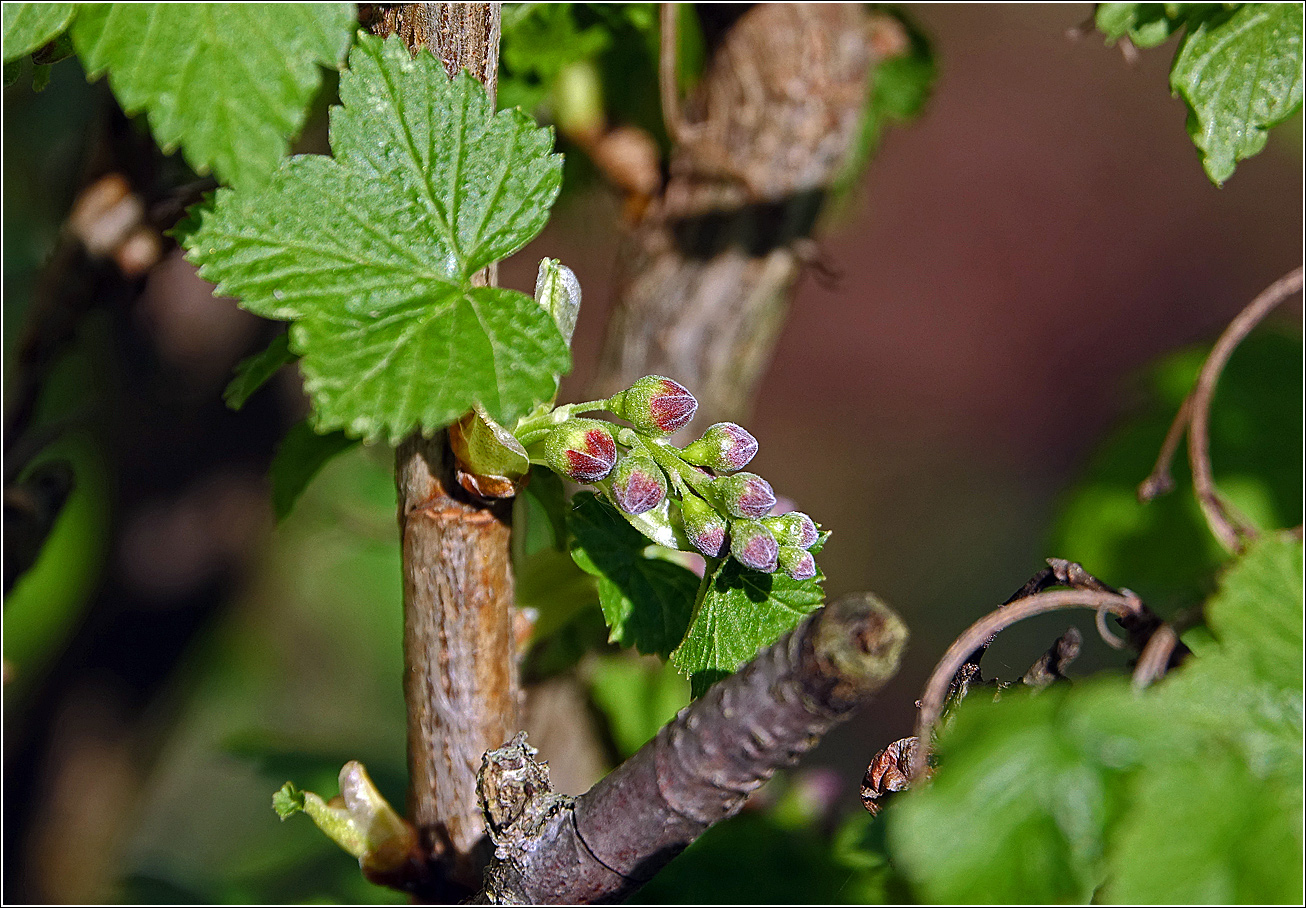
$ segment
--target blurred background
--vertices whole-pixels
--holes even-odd
[[[1076,560],[1108,583],[1133,588],[1166,617],[1201,604],[1220,559],[1185,486],[1145,509],[1132,498],[1211,342],[1244,304],[1302,260],[1302,130],[1300,113],[1218,190],[1206,179],[1167,79],[1173,43],[1128,59],[1094,33],[1067,35],[1091,14],[1091,5],[937,5],[903,8],[932,44],[938,80],[919,120],[888,132],[851,198],[818,234],[826,280],[803,279],[747,426],[761,443],[753,468],[834,534],[820,559],[830,596],[871,589],[902,613],[913,633],[904,669],[871,709],[831,735],[797,770],[759,794],[757,807],[706,837],[642,894],[647,900],[748,901],[871,900],[895,895],[879,868],[856,862],[848,837],[875,837],[856,794],[868,758],[913,727],[913,703],[934,663],[958,632],[1016,590],[1052,555]],[[287,779],[330,796],[341,763],[360,758],[392,801],[403,803],[404,775],[400,580],[391,451],[357,447],[327,465],[285,520],[274,520],[265,473],[279,439],[305,412],[293,367],[236,413],[220,400],[233,364],[264,346],[277,329],[213,296],[164,239],[160,262],[135,279],[118,263],[72,260],[57,242],[77,193],[112,160],[132,162],[131,185],[171,187],[143,201],[156,214],[204,188],[178,159],[154,155],[148,134],[67,59],[38,94],[26,76],[4,90],[4,311],[7,483],[48,466],[35,496],[66,500],[38,562],[5,596],[5,900],[44,901],[399,901],[362,880],[354,863],[301,818],[278,824],[269,797]],[[1213,458],[1217,482],[1263,526],[1300,523],[1302,487],[1301,306],[1290,302],[1235,355],[1213,407]],[[579,792],[685,702],[687,687],[645,660],[568,652],[595,635],[596,607],[583,612],[528,664],[540,680],[562,667],[581,684],[544,686],[529,721],[589,729],[542,748],[563,791]],[[622,229],[622,199],[569,163],[569,183],[544,234],[500,268],[500,284],[530,292],[539,258],[556,257],[576,271],[586,295],[560,400],[579,399],[593,376],[611,303]],[[1067,625],[1060,616],[1005,636],[984,661],[985,675],[1015,679]],[[740,849],[787,875],[728,880],[719,863]],[[298,148],[324,151],[331,80]],[[1125,664],[1090,631],[1077,672]],[[11,434],[14,405],[32,374],[41,377],[20,437]],[[61,483],[54,461],[69,465],[76,484]],[[6,495],[6,558],[11,562],[10,497]]]

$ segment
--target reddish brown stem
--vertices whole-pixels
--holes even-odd
[[[1124,619],[1135,619],[1143,616],[1142,602],[1131,593],[1112,593],[1077,589],[1038,593],[1003,606],[980,619],[954,641],[931,674],[921,698],[916,731],[918,743],[911,760],[911,778],[919,778],[930,753],[934,730],[943,709],[950,684],[957,672],[978,648],[1006,628],[1034,615],[1062,609],[1085,607],[1108,612]]]
[[[1178,412],[1162,445],[1156,465],[1138,489],[1139,500],[1148,501],[1174,488],[1169,468],[1184,429],[1188,431],[1188,449],[1195,495],[1212,533],[1229,552],[1239,551],[1244,540],[1255,537],[1258,531],[1252,522],[1235,511],[1216,489],[1210,459],[1209,428],[1210,409],[1218,381],[1232,353],[1245,337],[1276,307],[1301,289],[1303,284],[1303,268],[1298,268],[1278,280],[1254,299],[1230,324],[1217,341],[1204,364],[1192,390]]]

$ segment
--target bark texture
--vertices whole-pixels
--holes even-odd
[[[663,111],[676,142],[665,193],[654,201],[630,241],[616,307],[608,329],[594,396],[614,394],[645,373],[664,374],[684,383],[699,397],[700,417],[708,422],[743,418],[782,327],[790,293],[811,250],[810,236],[827,190],[852,148],[866,94],[868,73],[877,45],[872,31],[884,22],[867,16],[859,4],[759,4],[729,26],[685,112]]]
[[[485,751],[502,745],[518,726],[519,686],[514,646],[512,612],[514,593],[510,551],[510,503],[487,503],[469,496],[455,480],[447,435],[442,432],[429,439],[413,436],[395,452],[404,581],[405,648],[405,695],[408,713],[409,819],[417,829],[433,865],[418,896],[439,900],[476,890],[488,852],[483,818],[476,797],[476,774]],[[451,77],[466,68],[494,95],[500,35],[499,3],[436,3],[376,6],[359,12],[374,34],[398,34],[414,53],[425,46],[440,58]],[[493,283],[493,274],[482,273],[480,282]]]
[[[536,761],[523,736],[487,756],[481,779],[482,796],[497,850],[479,900],[494,904],[611,902],[630,895],[714,823],[738,813],[750,793],[781,767],[793,764],[832,727],[862,706],[896,672],[907,635],[903,622],[880,601],[869,595],[843,599],[814,614],[734,675],[716,685],[684,710],[641,750],[575,801],[550,793],[546,767]]]

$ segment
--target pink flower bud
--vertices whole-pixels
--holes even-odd
[[[758,449],[758,442],[751,434],[737,424],[727,422],[715,424],[708,429],[701,438],[682,449],[681,455],[684,460],[697,465],[709,467],[720,472],[733,472],[741,469],[751,461]]]
[[[775,504],[775,495],[769,483],[757,474],[741,472],[730,476],[719,478],[713,481],[710,487],[717,500],[716,503],[731,516],[750,518],[760,518],[766,515]]]
[[[605,478],[612,470],[617,458],[617,449],[608,425],[598,420],[582,418],[571,418],[554,429],[547,438],[545,446],[545,455],[549,465],[554,471],[576,482],[583,483],[593,483]]]
[[[809,516],[801,512],[792,511],[778,516],[764,518],[763,522],[773,533],[782,546],[791,546],[803,549],[809,548],[816,543],[819,538],[818,528]]]
[[[697,401],[687,389],[673,380],[660,376],[646,376],[636,381],[629,389],[611,397],[607,408],[643,432],[670,435],[692,420],[697,408]]]
[[[814,578],[817,573],[816,563],[811,553],[800,547],[781,545],[778,552],[778,565],[783,571],[794,580],[805,580]]]
[[[759,522],[754,520],[741,519],[733,521],[730,526],[730,555],[746,567],[768,573],[774,572],[778,565],[778,543],[769,530]]]
[[[710,505],[696,495],[688,492],[681,500],[682,520],[687,537],[697,550],[710,557],[721,557],[725,552],[727,545],[727,524],[724,518]]]
[[[641,455],[630,455],[618,460],[612,474],[612,494],[619,508],[631,515],[642,514],[660,505],[667,493],[667,481],[661,469],[651,458]]]

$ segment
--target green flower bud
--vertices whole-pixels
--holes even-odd
[[[710,557],[720,557],[725,553],[727,545],[727,524],[724,518],[710,505],[695,494],[687,493],[681,500],[682,521],[686,535],[697,550]]]
[[[778,563],[780,568],[794,580],[805,580],[814,578],[817,572],[816,563],[811,553],[802,548],[794,546],[780,545],[778,552]]]
[[[545,455],[549,465],[554,471],[578,483],[592,483],[603,479],[612,471],[617,459],[617,448],[608,425],[598,420],[574,417],[559,425],[548,435],[545,445]]]
[[[733,472],[741,469],[751,461],[758,449],[758,442],[751,434],[737,424],[725,422],[715,424],[708,429],[701,438],[681,450],[681,457],[689,463],[709,467],[720,472]]]
[[[658,506],[666,496],[668,487],[665,475],[655,461],[645,455],[629,455],[618,460],[612,474],[611,487],[613,498],[620,509],[631,515],[642,514]]]
[[[608,409],[643,432],[670,435],[692,420],[697,408],[697,401],[689,391],[678,383],[668,378],[654,375],[641,378],[628,389],[610,398],[606,405]]]
[[[763,522],[773,533],[781,545],[807,549],[816,543],[819,538],[818,528],[809,516],[801,512],[792,511],[782,515],[763,518]]]
[[[721,509],[732,516],[747,518],[760,518],[766,515],[776,503],[775,495],[769,483],[757,474],[741,472],[730,476],[717,478],[709,487]]]
[[[770,531],[757,520],[740,519],[730,522],[730,555],[746,567],[768,573],[774,572],[778,565],[778,543]]]

